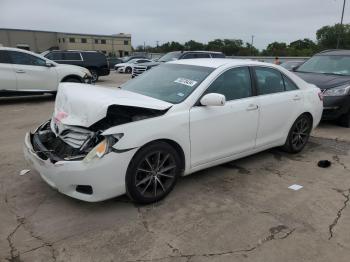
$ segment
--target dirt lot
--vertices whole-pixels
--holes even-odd
[[[49,96],[29,98],[0,99],[0,252],[0,261],[209,261],[338,261],[350,261],[350,210],[349,206],[350,184],[350,130],[329,124],[323,124],[315,131],[309,144],[302,154],[289,155],[275,149],[197,173],[181,179],[172,193],[163,201],[155,205],[145,206],[134,205],[124,196],[100,203],[86,203],[69,198],[55,191],[42,181],[35,171],[20,177],[19,172],[26,167],[22,154],[22,144],[25,133],[51,116],[54,99]],[[114,86],[126,80],[129,76],[113,73],[98,84]],[[317,168],[317,162],[321,159],[330,159],[334,165],[327,169]],[[294,183],[304,186],[298,192],[287,188]]]

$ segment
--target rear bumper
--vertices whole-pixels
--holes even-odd
[[[31,138],[31,134],[27,133],[25,137],[24,146],[24,156],[26,160],[34,169],[38,171],[43,180],[52,187],[64,194],[77,199],[90,202],[96,202],[122,195],[126,192],[125,185],[125,176],[128,165],[136,149],[122,153],[118,153],[112,152],[99,159],[95,159],[88,163],[81,161],[59,161],[54,163],[49,159],[42,159],[33,149]],[[91,186],[93,191],[91,194],[82,193],[77,191],[77,185]]]
[[[332,96],[334,97],[329,96],[325,96],[324,99],[324,108],[322,118],[322,120],[335,120],[339,118],[350,111],[350,95],[346,96]]]

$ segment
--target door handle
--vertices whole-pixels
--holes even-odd
[[[301,98],[299,95],[295,95],[293,98],[294,101],[298,101],[302,99]]]
[[[250,104],[247,108],[246,110],[249,111],[257,110],[259,108],[258,105],[254,104]]]
[[[16,70],[16,73],[25,73],[25,71],[23,70]]]

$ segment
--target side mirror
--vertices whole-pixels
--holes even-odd
[[[290,69],[294,72],[295,72],[299,66],[294,66]]]
[[[210,93],[203,96],[200,101],[200,104],[204,106],[224,106],[226,102],[226,99],[224,95],[216,93]]]
[[[47,61],[45,64],[46,67],[53,67],[56,66],[52,63]]]

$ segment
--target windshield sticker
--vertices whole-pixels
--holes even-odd
[[[191,87],[195,86],[197,83],[198,82],[193,80],[182,78],[178,78],[173,82],[185,85]]]
[[[183,93],[178,93],[177,95],[181,97],[185,96],[184,95]]]

